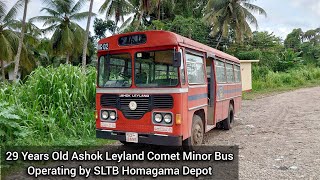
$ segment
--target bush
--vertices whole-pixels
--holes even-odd
[[[15,85],[6,84],[0,93],[0,96],[7,104],[0,106],[7,114],[0,114],[0,125],[6,128],[1,128],[5,133],[1,131],[3,142],[7,144],[32,145],[42,145],[57,144],[62,145],[71,144],[75,141],[81,144],[85,143],[86,139],[90,140],[94,140],[95,132],[94,108],[95,102],[95,84],[96,70],[91,67],[84,73],[80,67],[66,65],[62,65],[57,68],[49,67],[47,68],[41,67],[35,70],[28,78],[25,84]],[[1,119],[4,116],[10,123],[3,124]],[[24,132],[24,134],[19,134],[19,132]],[[79,141],[83,138],[83,142]]]
[[[241,60],[256,60],[260,59],[262,54],[260,50],[254,50],[250,51],[242,51],[238,53],[237,54],[236,56]]]
[[[254,66],[253,69],[253,82],[252,86],[254,91],[263,91],[289,87],[300,87],[315,82],[320,82],[320,68],[310,67],[304,67],[293,69],[291,69],[286,72],[274,72],[264,67]]]

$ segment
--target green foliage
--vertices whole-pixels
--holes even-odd
[[[262,52],[260,50],[256,49],[257,50],[247,51],[240,51],[236,56],[241,60],[259,60],[261,58],[262,54]]]
[[[50,67],[46,68],[41,67],[35,70],[29,77],[25,84],[15,85],[4,85],[0,92],[0,98],[3,98],[3,101],[9,103],[0,106],[1,112],[0,116],[1,126],[3,126],[3,117],[7,119],[5,128],[0,129],[5,132],[6,137],[2,141],[6,144],[33,145],[64,144],[60,141],[67,141],[63,143],[76,142],[82,144],[89,140],[93,141],[95,133],[95,123],[93,114],[95,101],[95,84],[96,70],[93,68],[88,68],[85,73],[78,67],[68,65],[55,68]],[[84,141],[81,143],[80,139]]]
[[[106,34],[105,34],[107,31],[112,34],[115,34],[117,30],[117,27],[114,21],[110,20],[105,20],[97,18],[96,18],[93,25],[94,31],[97,39],[101,39],[106,37]]]
[[[176,16],[174,20],[172,22],[168,23],[167,24],[167,30],[174,32],[183,36],[188,37],[194,40],[208,45],[212,42],[212,38],[209,37],[210,29],[210,28],[203,23],[200,19],[196,19],[191,17],[190,18],[186,18],[181,16]]]
[[[299,57],[301,53],[295,52],[291,49],[288,49],[281,53],[281,57],[279,62],[278,62],[275,70],[278,71],[286,71],[295,67],[295,68],[301,66],[303,61],[301,57]]]
[[[205,11],[205,15],[203,19],[207,24],[211,26],[211,35],[218,38],[220,41],[222,37],[229,37],[230,32],[233,31],[235,39],[235,41],[239,43],[243,41],[245,37],[252,37],[252,32],[251,28],[249,24],[251,24],[258,27],[258,23],[256,18],[252,13],[258,13],[266,16],[266,12],[260,7],[251,3],[251,1],[247,0],[227,0],[229,1],[221,0],[209,0],[206,7]]]
[[[287,37],[284,42],[285,47],[287,48],[291,48],[295,50],[296,51],[298,51],[302,42],[304,34],[301,28],[297,29],[294,29],[291,33],[287,35]]]
[[[36,21],[44,22],[43,26],[47,28],[43,32],[53,32],[51,39],[53,49],[56,55],[62,55],[66,56],[67,64],[72,54],[73,58],[76,57],[82,53],[82,46],[85,32],[76,22],[86,19],[88,16],[89,12],[79,12],[81,8],[85,1],[81,0],[76,1],[72,0],[64,1],[44,0],[46,6],[40,10],[46,12],[47,15],[43,16],[39,16],[31,18],[31,22]],[[74,45],[77,44],[77,46]]]
[[[182,1],[176,1],[176,3],[174,11],[176,15],[179,15],[187,18],[189,17],[198,18],[202,18],[203,16],[203,11],[205,7],[207,4],[208,0],[196,0],[198,1],[192,0],[186,0]]]
[[[16,107],[12,106],[13,105],[9,106],[9,104],[5,102],[1,102],[3,103],[0,103],[0,135],[1,139],[0,142],[3,143],[7,141],[14,140],[12,139],[18,138],[22,136],[22,126],[20,126],[19,121],[21,121],[21,118],[17,113]]]
[[[302,67],[294,69],[291,69],[286,72],[274,72],[264,67],[260,68],[262,67],[255,66],[254,68],[253,66],[253,82],[252,87],[255,92],[273,90],[284,88],[293,87],[301,87],[307,85],[311,83],[315,83],[320,84],[320,68],[310,67]]]

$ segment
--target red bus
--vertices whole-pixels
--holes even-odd
[[[242,90],[240,72],[240,62],[237,58],[220,51],[174,33],[166,31],[146,31],[115,35],[98,41],[98,69],[96,95],[96,137],[117,140],[123,143],[138,143],[177,146],[185,145],[192,146],[201,144],[205,133],[216,127],[220,127],[227,130],[231,128],[234,118],[234,114],[239,112],[241,103]]]

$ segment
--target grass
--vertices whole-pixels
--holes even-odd
[[[22,84],[1,84],[0,97],[0,128],[1,145],[38,146],[44,146],[57,145],[61,146],[76,145],[99,145],[108,143],[111,141],[103,140],[97,140],[95,137],[95,120],[94,116],[95,102],[95,92],[96,70],[93,68],[88,68],[84,74],[81,68],[68,65],[62,65],[57,68],[50,67],[46,68],[41,67],[36,69],[28,78],[26,82]]]
[[[243,93],[243,99],[254,99],[256,98],[283,92],[307,87],[314,87],[320,85],[320,68],[312,67],[302,67],[290,70],[286,72],[273,72],[261,67],[253,67],[253,74],[252,91]]]

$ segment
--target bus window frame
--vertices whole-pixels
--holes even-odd
[[[229,62],[231,61],[226,61],[225,63],[225,67],[226,75],[225,73],[226,77],[226,80],[227,84],[232,84],[236,83],[235,80],[234,64],[235,63]],[[228,79],[228,77],[227,72],[228,74],[227,69],[227,64],[231,65],[232,67],[233,80],[230,82]]]
[[[181,66],[179,68],[179,74],[180,84],[181,86],[186,84],[187,82],[186,66],[186,59],[185,54],[186,50],[184,48],[180,47],[179,50],[180,53],[181,51]],[[183,73],[184,78],[183,76],[183,80],[181,76]]]
[[[241,68],[240,64],[238,64],[234,63],[234,75],[236,73],[235,70],[235,66],[239,67],[239,81],[236,81],[236,77],[235,79],[235,83],[241,83],[242,82],[241,73]]]
[[[128,52],[120,53],[122,52],[110,53],[108,52],[107,54],[103,54],[98,57],[98,66],[97,70],[98,68],[97,79],[97,84],[98,88],[132,88],[133,86],[133,82],[132,71],[131,74],[131,81],[132,81],[130,86],[126,87],[101,87],[99,83],[100,71],[100,58],[103,56],[107,58],[111,55],[129,54],[131,59],[130,58],[131,66],[132,69],[132,54]]]
[[[205,56],[203,52],[195,50],[189,49],[185,49],[184,58],[185,56],[185,70],[186,74],[185,74],[187,78],[187,82],[186,82],[187,84],[192,86],[201,85],[206,85],[207,83],[206,77],[207,79],[206,71]],[[190,83],[189,80],[187,66],[187,54],[189,54],[203,58],[202,59],[202,69],[204,73],[203,72],[204,77],[202,78],[204,78],[204,82],[202,83]]]
[[[136,88],[175,88],[181,86],[180,77],[180,73],[179,75],[180,69],[179,67],[175,67],[173,68],[177,68],[177,72],[178,78],[177,84],[174,86],[155,86],[145,87],[137,86],[136,83],[136,67],[135,69],[136,59],[137,58],[136,55],[137,53],[146,52],[164,51],[168,51],[170,50],[174,51],[174,48],[170,49],[172,48],[166,48],[162,49],[163,48],[159,49],[145,50],[142,50],[144,49],[134,51],[133,54],[134,58],[133,59],[133,71],[134,79],[132,85],[133,83]]]
[[[227,74],[226,69],[226,60],[224,59],[219,58],[215,58],[214,61],[214,69],[216,76],[215,74],[216,80],[216,84],[228,84],[227,80],[227,76],[226,72]],[[217,78],[217,74],[215,61],[219,61],[223,63],[224,63],[224,67],[223,65],[224,69],[225,81],[223,82],[219,82]]]

